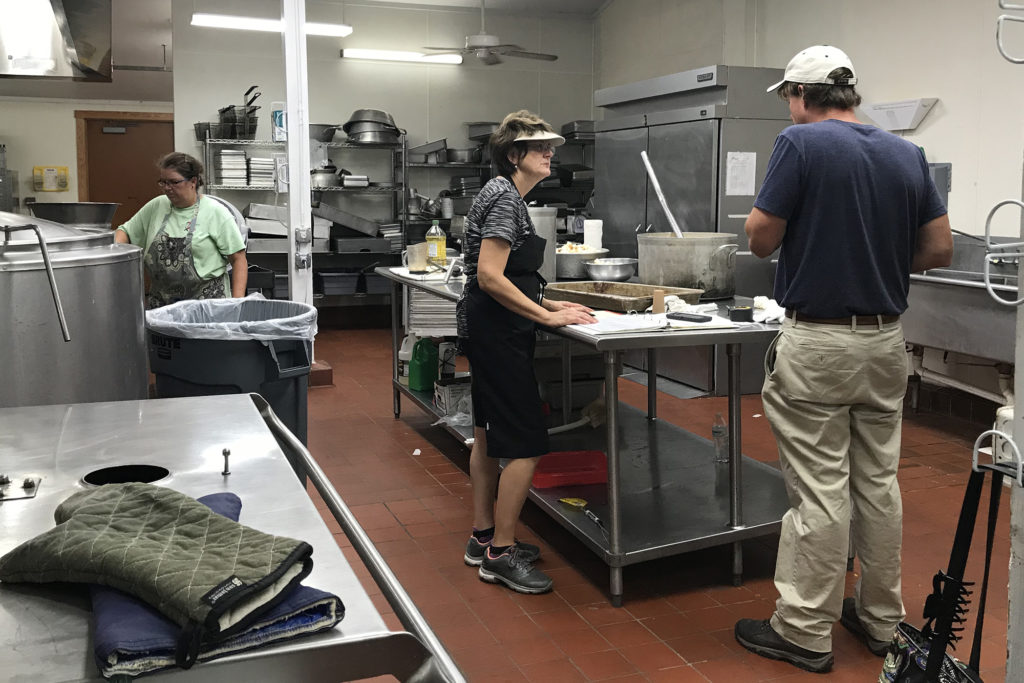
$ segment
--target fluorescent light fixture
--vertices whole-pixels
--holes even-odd
[[[269,19],[240,16],[201,13],[193,13],[191,22],[193,26],[260,31],[281,33],[283,29],[283,22],[279,19]],[[354,30],[351,26],[344,24],[333,24],[313,22],[306,22],[305,31],[307,35],[342,37],[350,35]]]
[[[355,59],[414,62],[427,63],[460,64],[464,61],[461,54],[446,54],[428,55],[420,52],[353,48],[343,48],[341,52],[341,58]]]

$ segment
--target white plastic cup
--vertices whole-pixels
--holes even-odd
[[[593,249],[602,249],[602,241],[603,221],[595,219],[588,219],[583,221],[583,231],[584,237],[583,241],[584,245]]]

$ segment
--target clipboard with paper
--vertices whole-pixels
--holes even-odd
[[[710,321],[698,322],[668,320],[664,314],[619,314],[601,310],[593,312],[597,322],[590,324],[577,324],[568,327],[583,334],[595,337],[622,334],[669,332],[682,330],[731,328],[737,326],[730,321],[715,314]]]

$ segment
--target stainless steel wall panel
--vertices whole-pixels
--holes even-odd
[[[650,127],[649,157],[667,199],[669,207],[683,231],[704,232],[715,230],[716,195],[718,188],[718,146],[719,120],[707,120]],[[654,224],[650,232],[671,232],[671,227],[653,188],[649,186],[646,208],[647,222]]]
[[[635,227],[639,224],[646,225],[648,221],[646,207],[647,177],[639,153],[648,148],[648,128],[642,127],[623,130],[605,131],[596,133],[595,154],[595,187],[601,189],[594,194],[595,215],[603,220],[602,243],[612,257],[637,257],[637,249]]]

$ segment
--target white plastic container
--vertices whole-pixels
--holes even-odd
[[[603,220],[593,219],[588,219],[583,222],[584,245],[595,249],[599,249],[603,248],[602,242],[603,224]]]
[[[271,137],[272,141],[278,142],[287,140],[286,114],[286,102],[271,102]]]
[[[401,384],[408,385],[409,381],[409,364],[411,360],[413,348],[419,339],[417,335],[413,334],[408,334],[403,340],[398,353],[398,377]]]

